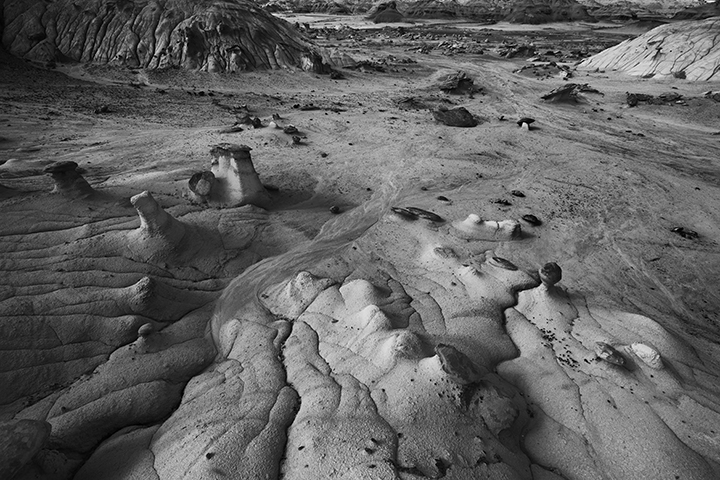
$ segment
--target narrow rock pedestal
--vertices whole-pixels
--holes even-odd
[[[245,145],[239,145],[224,143],[213,147],[211,151],[213,158],[211,170],[215,178],[215,182],[209,195],[210,202],[222,206],[238,206],[251,204],[261,207],[267,207],[270,202],[270,197],[261,182],[252,162],[250,154],[251,148]]]
[[[83,198],[92,195],[95,191],[77,170],[78,164],[73,161],[62,161],[52,163],[44,168],[44,173],[50,175],[55,183],[52,193],[57,193],[70,198]]]

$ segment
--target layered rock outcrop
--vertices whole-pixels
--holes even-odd
[[[227,72],[288,67],[319,68],[321,63],[312,46],[288,23],[271,15],[249,0],[224,1],[204,0],[196,2],[184,0],[127,0],[115,2],[104,0],[58,0],[50,2],[35,0],[7,0],[3,7],[3,46],[13,54],[33,61],[46,62],[68,61],[109,63],[144,68],[180,67],[216,72]]]
[[[649,77],[676,77],[694,81],[707,81],[720,79],[720,17],[715,17],[700,21],[684,21],[660,26],[636,38],[625,41],[583,61],[578,68],[585,69],[614,70],[636,76]]]
[[[695,15],[699,12],[707,12],[707,8],[701,0],[659,0],[655,1],[637,0],[434,0],[402,0],[397,2],[398,11],[408,18],[461,18],[488,22],[501,21],[536,24],[551,22],[574,21],[587,21],[594,18],[599,19],[629,20],[639,18],[669,18],[678,12],[688,9],[689,15]],[[371,13],[384,3],[365,0],[272,0],[258,0],[270,12],[284,11],[300,13],[360,14],[367,12]],[[702,13],[700,17],[695,16],[691,18],[706,18],[708,13]]]
[[[711,3],[706,3],[699,5],[689,7],[678,12],[673,17],[673,19],[680,20],[698,20],[708,18],[715,16],[720,16],[720,2],[716,1]]]
[[[578,0],[580,4],[586,6],[591,15],[597,18],[625,20],[641,18],[670,18],[677,12],[689,7],[696,7],[702,5],[705,1],[691,0]]]
[[[594,19],[588,13],[586,8],[575,0],[517,0],[507,8],[508,13],[505,15],[504,20],[515,23],[522,23],[537,24],[562,21],[589,21]]]

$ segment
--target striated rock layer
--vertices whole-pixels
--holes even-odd
[[[514,23],[538,24],[561,21],[589,21],[594,19],[588,13],[586,7],[574,0],[516,0],[506,8],[506,13],[504,20]]]
[[[720,17],[714,17],[701,21],[686,21],[660,26],[634,39],[628,40],[606,50],[582,62],[578,68],[622,71],[631,75],[647,77],[668,77],[673,76],[693,81],[707,81],[720,79]]]
[[[109,63],[145,68],[181,67],[216,72],[236,71],[287,67],[320,68],[320,63],[311,46],[290,24],[271,15],[248,0],[224,1],[203,0],[195,2],[184,0],[133,0],[118,2],[99,0],[60,0],[49,2],[34,0],[7,0],[3,6],[3,46],[17,56],[41,62],[71,61]]]

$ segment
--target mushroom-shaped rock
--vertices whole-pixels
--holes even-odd
[[[207,202],[215,182],[215,175],[210,171],[203,171],[193,174],[188,183],[191,194],[194,199],[202,203]]]
[[[73,161],[59,161],[46,166],[43,171],[47,174],[51,176],[55,183],[52,193],[58,193],[64,196],[72,198],[82,198],[90,195],[95,192],[88,183],[77,170],[78,164]]]
[[[51,432],[51,425],[44,421],[23,419],[0,423],[0,479],[11,479],[24,466],[44,447],[48,440]]]
[[[212,166],[212,172],[215,177],[215,184],[210,193],[210,202],[224,206],[237,206],[251,204],[262,207],[267,206],[270,199],[255,170],[250,155],[251,148],[245,145],[238,145],[225,143],[214,146],[210,152],[213,157]]]
[[[631,350],[647,365],[654,369],[662,369],[664,365],[661,356],[659,352],[653,348],[645,344],[641,343],[633,343],[631,346]]]
[[[518,126],[524,129],[528,130],[530,129],[530,125],[536,121],[532,118],[528,117],[522,117],[516,122]]]
[[[562,277],[562,269],[557,263],[553,262],[547,262],[543,267],[539,269],[539,274],[542,284],[548,287],[553,286],[559,282]]]
[[[610,345],[604,342],[596,342],[594,349],[597,357],[611,364],[620,366],[624,365],[625,361],[624,359],[616,349]]]

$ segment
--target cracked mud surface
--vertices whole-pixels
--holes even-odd
[[[318,478],[711,479],[720,476],[719,297],[713,283],[719,270],[717,101],[702,95],[719,84],[635,78],[618,74],[577,72],[576,77],[604,94],[581,93],[576,104],[544,103],[539,97],[564,83],[561,77],[516,73],[526,60],[495,56],[422,54],[399,45],[354,44],[366,57],[385,59],[386,72],[343,70],[346,81],[306,73],[275,71],[222,76],[183,71],[129,71],[105,67],[69,68],[70,77],[4,56],[0,70],[1,346],[0,399],[5,452],[15,452],[17,478],[76,479]],[[186,184],[193,173],[209,168],[211,146],[224,142],[249,145],[260,180],[270,188],[271,207],[210,208],[190,201]],[[50,193],[54,185],[42,169],[62,159],[74,161],[95,193],[79,199]],[[146,191],[172,219],[157,214],[170,231],[160,244],[149,241],[130,198]],[[482,120],[475,128],[457,129],[436,123],[429,108],[406,108],[409,98],[424,106],[463,106]],[[483,90],[471,96],[445,94],[437,87],[441,79],[460,69]],[[626,106],[625,91],[653,94],[677,90],[687,104]],[[247,111],[263,120],[264,128],[219,133]],[[562,281],[543,283],[537,272],[548,261],[561,265]],[[303,143],[268,125],[274,113],[299,130]],[[599,359],[598,343],[611,347],[623,366]],[[517,127],[516,118],[534,117],[531,129]],[[672,231],[676,226],[698,233],[687,238]],[[542,221],[537,226],[521,219],[530,213]],[[520,41],[542,33],[517,32]]]

